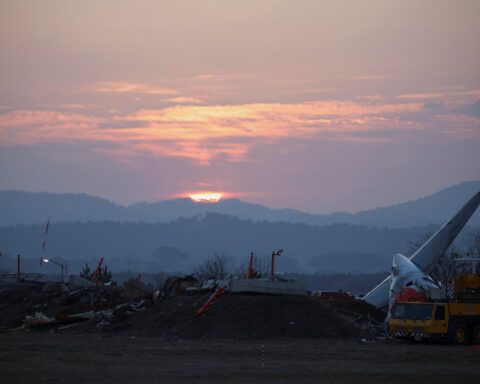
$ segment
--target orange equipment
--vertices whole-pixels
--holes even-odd
[[[210,308],[211,305],[216,301],[218,297],[224,293],[224,291],[227,287],[227,285],[218,288],[210,297],[200,309],[196,312],[195,316],[199,316]]]
[[[405,288],[401,290],[401,291],[396,294],[395,301],[396,303],[407,302],[426,302],[428,301],[428,297],[416,291],[415,289],[406,287],[408,288]]]
[[[92,281],[96,281],[97,280],[97,276],[99,272],[104,259],[105,258],[101,258],[101,259],[97,267],[93,276],[92,277]]]
[[[250,262],[248,271],[246,277],[246,279],[250,279],[252,278],[253,270],[253,260],[254,254],[255,253],[251,252],[250,257]]]

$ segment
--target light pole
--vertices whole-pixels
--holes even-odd
[[[61,267],[61,278],[63,282],[64,280],[64,267],[66,271],[67,266],[62,263],[56,261],[52,259],[48,259],[41,257],[40,260],[40,265],[42,265],[42,262],[48,263],[51,262]]]
[[[284,249],[280,249],[277,251],[272,252],[271,270],[271,278],[273,281],[274,277],[274,266],[275,256],[280,256],[282,254],[283,250]]]

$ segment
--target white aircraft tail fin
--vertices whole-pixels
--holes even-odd
[[[430,273],[433,267],[440,257],[447,249],[473,214],[480,204],[480,192],[478,192],[448,221],[441,226],[409,259],[422,270],[426,274]],[[387,307],[389,300],[389,292],[391,281],[391,276],[388,276],[385,280],[364,296],[364,300],[378,308]]]
[[[418,266],[425,273],[430,273],[434,265],[438,260],[439,257],[444,253],[454,240],[480,204],[480,192],[478,192],[463,206],[461,210],[457,212],[453,218],[447,222],[428,239],[409,259]]]

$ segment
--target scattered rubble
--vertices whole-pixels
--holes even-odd
[[[152,296],[154,291],[153,288],[146,285],[140,281],[135,279],[130,279],[123,284],[123,289],[122,296],[127,299],[132,299],[145,297]]]
[[[0,290],[0,331],[17,330],[40,326],[76,323],[91,319],[101,319],[112,318],[128,311],[132,313],[144,310],[146,305],[153,305],[152,291],[142,283],[134,284],[135,290],[130,282],[123,286],[88,284],[83,281],[81,285],[66,283],[43,284],[35,283],[24,283],[12,284]]]
[[[99,332],[122,333],[134,336],[142,335],[184,339],[207,338],[227,338],[231,339],[284,337],[313,338],[335,337],[340,338],[371,338],[380,333],[384,314],[363,301],[354,300],[341,302],[326,301],[307,296],[248,294],[234,294],[227,291],[217,299],[213,305],[208,304],[216,287],[223,291],[218,282],[200,283],[191,276],[186,278],[174,278],[166,282],[164,294],[132,278],[121,286],[89,284],[79,280],[74,283],[37,284],[19,283],[0,289],[0,331],[42,330],[46,329],[61,332]],[[202,310],[207,303],[208,311]]]
[[[165,297],[169,297],[173,295],[184,294],[188,292],[199,292],[199,281],[191,275],[188,275],[184,277],[174,276],[170,276],[166,281],[164,285],[163,290]]]

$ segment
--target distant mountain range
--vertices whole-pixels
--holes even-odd
[[[258,204],[247,203],[237,199],[223,199],[216,203],[207,203],[195,202],[189,199],[176,199],[149,203],[143,202],[126,207],[101,198],[85,194],[62,194],[15,191],[0,191],[0,226],[45,223],[49,216],[54,221],[82,222],[95,221],[169,222],[181,217],[188,218],[209,213],[225,214],[255,221],[262,221],[296,223],[304,223],[314,225],[327,225],[335,223],[397,228],[402,227],[423,226],[429,224],[440,224],[449,219],[469,199],[480,190],[480,181],[468,181],[442,190],[432,195],[412,201],[353,214],[342,212],[327,215],[307,213],[292,209],[271,209]],[[472,226],[480,226],[480,212],[475,212],[468,224]]]

